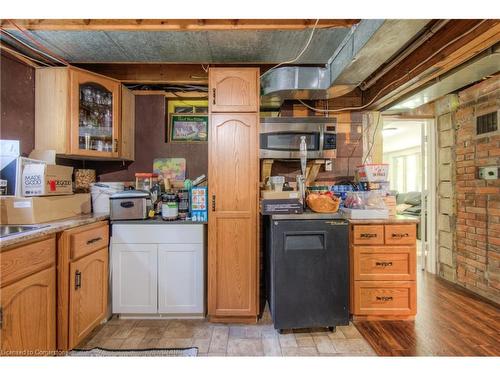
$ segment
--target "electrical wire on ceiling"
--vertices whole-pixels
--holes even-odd
[[[52,64],[56,63],[60,63],[55,59],[51,56],[45,53],[26,43],[9,32],[8,32],[4,29],[0,29],[1,34],[6,36],[11,39],[14,43],[7,43],[9,44],[13,44],[17,43],[22,46],[29,50],[31,52],[40,57],[45,59],[48,62]],[[17,49],[20,46],[16,46]]]
[[[308,39],[305,45],[301,51],[294,59],[282,62],[272,67],[261,75],[260,78],[261,78],[267,74],[271,71],[274,70],[279,67],[286,64],[290,64],[296,62],[303,54],[307,49],[309,46],[311,42],[318,24],[320,19],[316,19],[316,21],[312,29]]]
[[[41,50],[37,52],[45,51],[44,55],[45,55],[53,60],[57,61],[61,64],[66,65],[71,65],[67,61],[58,55],[51,51],[38,41],[26,30],[17,25],[13,20],[7,19],[7,21],[11,24],[18,30],[27,38]],[[15,39],[21,43],[31,49],[36,50],[36,49],[29,45],[24,42],[19,41],[19,39]],[[7,33],[3,28],[2,31],[13,37],[11,33]]]
[[[452,44],[468,35],[478,28],[482,24],[488,20],[482,20],[477,24],[466,32],[458,36],[447,43],[425,59],[418,64],[407,72],[406,74],[399,78],[394,80],[386,85],[376,93],[374,97],[366,104],[358,107],[349,107],[338,109],[322,109],[313,107],[307,104],[300,99],[297,100],[306,107],[314,111],[324,113],[332,113],[345,111],[352,110],[358,110],[363,109],[369,106],[374,103],[377,98],[388,88],[394,84],[399,82],[404,79],[411,76],[409,75],[422,66],[439,53]]]
[[[4,50],[13,55],[19,58],[23,58],[29,60],[45,67],[49,67],[53,66],[46,63],[42,61],[26,55],[13,49],[8,47],[3,44],[0,44],[0,49]]]

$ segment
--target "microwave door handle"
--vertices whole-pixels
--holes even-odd
[[[324,126],[320,126],[319,129],[319,136],[320,134],[319,143],[319,147],[318,154],[319,158],[321,158],[325,155],[323,154],[324,144],[324,136],[325,130]]]

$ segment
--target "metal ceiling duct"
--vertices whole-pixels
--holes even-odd
[[[326,99],[340,95],[355,88],[385,62],[392,57],[412,40],[427,24],[431,20],[363,20],[358,24],[353,26],[348,34],[329,60],[325,67],[306,67],[294,66],[277,68],[263,75],[261,82],[262,105],[266,107],[279,107],[285,99]]]

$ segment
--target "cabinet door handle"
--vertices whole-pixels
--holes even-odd
[[[113,139],[113,148],[114,152],[118,152],[118,141],[117,139]]]
[[[393,297],[391,296],[376,296],[376,300],[379,301],[392,301],[393,299]]]
[[[103,239],[101,238],[103,237],[97,237],[92,239],[91,239],[86,242],[88,246],[89,245],[90,245]]]
[[[75,273],[75,290],[81,288],[81,272],[77,270]]]
[[[0,306],[0,331],[3,327],[3,307]]]
[[[216,89],[214,88],[212,90],[213,102],[214,106],[216,103]]]
[[[392,238],[404,238],[409,237],[409,233],[392,233]]]
[[[381,261],[383,262],[376,262],[376,266],[380,266],[384,267],[391,266],[394,264],[391,262]]]
[[[216,209],[216,196],[214,195],[212,195],[212,211],[215,211]]]
[[[361,233],[360,236],[360,238],[373,238],[377,237],[377,234],[375,233]]]

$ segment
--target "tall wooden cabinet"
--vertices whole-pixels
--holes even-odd
[[[210,103],[209,156],[209,196],[211,207],[209,211],[208,244],[208,314],[211,321],[244,322],[256,321],[258,312],[258,224],[258,192],[259,186],[258,165],[258,144],[259,104],[258,86],[259,69],[253,68],[212,68],[209,72],[209,91],[212,96]]]
[[[35,104],[35,149],[54,149],[59,156],[78,158],[109,159],[133,159],[133,141],[129,138],[134,129],[132,105],[135,105],[133,94],[124,87],[116,80],[73,67],[52,67],[36,69]],[[126,107],[122,109],[122,94],[124,103]]]
[[[9,249],[3,249],[0,257],[0,356],[12,355],[17,356],[26,355],[30,356],[51,355],[56,348],[56,269],[55,265],[56,253],[55,239],[53,235],[49,237]]]

